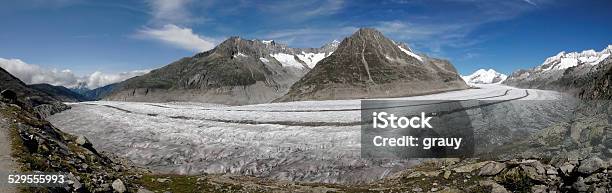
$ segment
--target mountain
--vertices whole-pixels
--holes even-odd
[[[55,86],[48,84],[35,84],[31,85],[27,85],[31,88],[38,90],[47,94],[59,101],[66,102],[78,102],[87,101],[91,100],[91,99],[75,92],[65,87],[61,86]]]
[[[90,90],[85,82],[79,82],[77,86],[75,87],[67,88],[69,89],[73,92],[83,95],[87,92],[91,91],[91,88]]]
[[[471,84],[489,84],[500,83],[507,79],[507,75],[499,73],[492,69],[484,70],[486,69],[480,69],[469,75],[465,76],[461,76],[466,83]]]
[[[545,60],[542,64],[531,69],[523,70],[519,70],[513,73],[508,78],[504,83],[508,85],[525,88],[549,89],[573,93],[579,95],[584,92],[588,92],[585,89],[595,80],[605,80],[609,79],[608,74],[606,74],[612,53],[612,44],[601,51],[597,52],[593,50],[588,50],[580,52],[572,52],[570,53],[562,52]],[[604,91],[609,88],[603,88]]]
[[[118,83],[113,83],[115,84],[111,84],[101,87],[91,90],[89,90],[85,91],[82,95],[93,100],[99,100],[105,97],[114,91],[117,87]]]
[[[612,100],[612,57],[608,57],[599,63],[595,69],[586,76],[585,76],[580,80],[575,80],[576,84],[575,87],[578,88],[577,94],[579,98],[593,100]]]
[[[0,68],[0,79],[2,83],[0,86],[0,90],[4,90],[7,89],[11,90],[16,93],[18,98],[24,98],[29,97],[32,102],[34,107],[40,104],[52,103],[58,101],[49,95],[45,93],[29,87],[24,83],[20,80],[2,68]]]
[[[290,86],[310,70],[318,61],[334,52],[337,44],[333,42],[320,48],[290,48],[283,44],[279,44],[274,41],[248,40],[237,37],[231,37],[223,42],[213,49],[205,52],[199,53],[192,57],[186,57],[159,69],[154,70],[144,75],[132,78],[118,84],[116,89],[104,99],[108,100],[163,102],[172,101],[188,101],[229,104],[233,105],[261,103],[269,102],[285,94]]]
[[[48,94],[35,89],[29,87],[24,83],[20,80],[2,68],[0,68],[0,82],[3,82],[0,85],[0,91],[8,90],[12,91],[17,95],[17,99],[16,103],[23,108],[37,112],[39,117],[42,118],[69,108],[69,107]]]
[[[349,37],[345,38],[339,45],[335,52],[322,60],[307,74],[292,86],[287,94],[276,101],[313,100],[342,99],[387,97],[408,96],[468,88],[466,84],[460,77],[454,67],[447,61],[414,54],[405,44],[398,44],[387,38],[381,32],[368,28],[362,28]]]

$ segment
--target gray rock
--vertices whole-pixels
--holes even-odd
[[[72,186],[74,189],[75,190],[79,190],[83,187],[81,183],[77,180],[74,180]]]
[[[531,192],[534,193],[547,193],[547,187],[544,185],[535,185],[531,188]]]
[[[138,189],[137,193],[154,193],[154,192],[143,188],[139,188],[141,189]]]
[[[454,172],[461,173],[468,173],[481,168],[486,164],[489,162],[479,162],[477,163],[469,164],[457,167],[452,169]]]
[[[496,183],[496,182],[490,180],[486,180],[484,181],[480,181],[479,184],[480,186],[487,187],[491,187],[491,193],[509,193],[511,192],[507,190],[501,185]]]
[[[113,180],[112,186],[113,190],[115,190],[117,192],[122,193],[126,191],[126,188],[123,182],[119,179],[118,179],[114,181]]]
[[[537,170],[535,167],[524,165],[519,166],[521,167],[526,174],[530,179],[543,182],[544,180],[545,182],[545,177],[537,172]]]
[[[584,181],[585,180],[581,177],[578,177],[577,181],[572,185],[572,188],[575,190],[579,192],[584,192],[588,191],[588,187],[589,188]]]
[[[445,179],[449,179],[449,178],[452,173],[452,172],[448,170],[444,172],[443,176]]]
[[[601,169],[605,169],[607,166],[607,165],[604,161],[597,157],[593,157],[586,160],[583,160],[577,170],[579,173],[586,174],[591,174]]]
[[[497,162],[490,162],[482,167],[479,173],[479,175],[484,176],[490,176],[495,175],[501,172],[506,166],[506,164]]]
[[[549,175],[558,175],[558,173],[556,169],[557,168],[549,168],[546,170],[546,174]]]
[[[568,162],[566,162],[559,167],[559,168],[564,175],[569,176],[573,171],[575,167],[574,165]]]
[[[82,136],[78,136],[75,142],[79,145],[82,146],[89,146],[93,145],[91,143],[86,137]]]

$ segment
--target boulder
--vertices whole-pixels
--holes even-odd
[[[569,176],[573,171],[575,167],[574,165],[568,162],[566,162],[559,167],[559,168],[564,175]]]
[[[582,161],[580,165],[577,170],[579,173],[586,174],[591,174],[601,169],[605,169],[607,166],[607,165],[604,161],[597,157],[593,157]]]
[[[589,187],[584,181],[585,180],[581,177],[578,177],[577,181],[572,185],[572,187],[575,191],[582,192],[587,192]]]
[[[479,162],[477,163],[469,164],[457,167],[452,169],[454,172],[461,173],[468,173],[481,168],[486,164],[489,162]]]
[[[531,187],[531,192],[534,193],[547,193],[547,187],[544,185],[535,185]]]
[[[121,193],[126,192],[126,188],[123,182],[119,179],[118,179],[114,181],[113,180],[112,186],[113,190],[115,190],[117,192]]]
[[[506,166],[506,164],[497,162],[490,162],[482,167],[479,173],[480,176],[492,176],[497,174],[501,172]]]
[[[86,137],[82,136],[78,136],[75,142],[79,145],[84,147],[88,147],[92,145],[91,143]]]
[[[511,192],[507,190],[501,185],[496,183],[496,182],[489,180],[485,180],[487,181],[481,181],[480,180],[479,185],[485,187],[490,187],[491,189],[491,193],[509,193]]]

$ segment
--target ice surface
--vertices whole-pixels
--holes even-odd
[[[330,53],[309,53],[303,52],[300,54],[295,55],[301,60],[305,62],[309,68],[314,68],[314,67],[319,61],[328,56],[332,54]]]
[[[267,59],[262,57],[258,59],[261,59],[259,60],[265,63],[268,63],[270,61]]]
[[[369,160],[360,158],[360,127],[357,122],[360,118],[360,100],[331,100],[327,101],[307,101],[237,106],[231,106],[197,103],[156,103],[100,101],[93,102],[71,103],[72,109],[53,115],[49,119],[52,123],[67,132],[88,137],[99,150],[113,153],[159,172],[186,174],[215,173],[227,173],[265,177],[276,179],[311,182],[328,182],[349,183],[368,182],[396,173],[417,163],[421,160]],[[501,85],[478,85],[480,89],[472,89],[421,96],[394,98],[410,100],[465,100],[470,99],[493,100],[508,100],[517,99],[526,100],[557,99],[561,94],[551,91],[517,89]]]
[[[304,68],[302,64],[298,61],[296,60],[294,55],[283,53],[279,53],[275,54],[271,54],[272,58],[273,57],[281,63],[283,67],[291,67],[300,68]]]

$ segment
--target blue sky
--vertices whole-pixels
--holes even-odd
[[[406,42],[418,52],[449,59],[463,75],[481,68],[492,68],[504,73],[510,73],[516,69],[532,67],[541,63],[544,59],[561,51],[600,50],[612,43],[612,11],[612,1],[604,0],[581,1],[577,0],[556,1],[552,0],[401,0],[378,1],[356,0],[247,1],[243,0],[202,1],[188,0],[98,1],[76,0],[30,0],[10,1],[0,0],[0,61],[14,65],[28,65],[23,68],[14,68],[20,76],[29,76],[30,82],[48,82],[70,86],[78,79],[92,81],[91,87],[100,86],[146,72],[141,70],[157,68],[184,57],[209,49],[229,36],[237,35],[251,39],[272,39],[286,43],[293,47],[318,47],[325,43],[336,39],[340,40],[361,27],[375,27],[394,40]],[[34,77],[37,72],[51,76],[62,73],[71,77]]]

